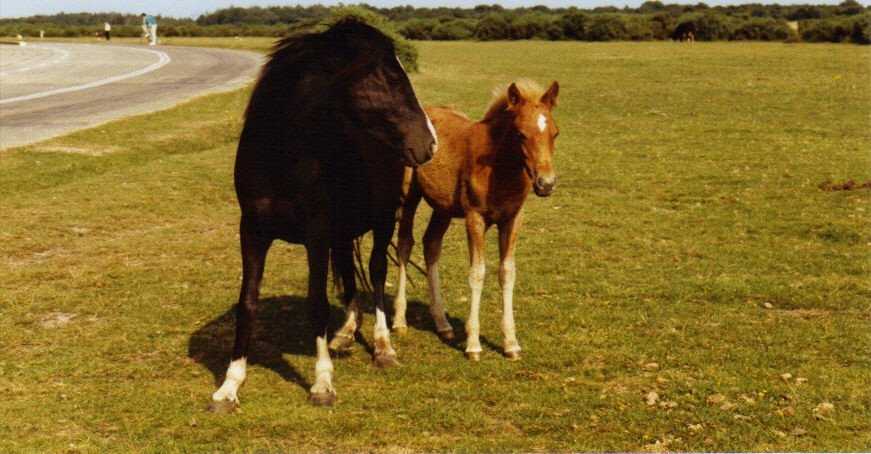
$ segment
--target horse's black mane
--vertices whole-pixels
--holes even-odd
[[[246,117],[255,111],[275,115],[292,107],[291,93],[303,77],[317,75],[325,80],[330,79],[334,81],[341,77],[352,77],[355,72],[362,72],[375,66],[386,56],[395,56],[395,48],[393,40],[376,28],[358,19],[350,17],[338,21],[322,32],[311,32],[293,35],[278,41],[271,52],[263,68],[246,113]]]
[[[287,37],[279,41],[274,47],[264,68],[264,75],[268,73],[306,64],[317,63],[329,65],[358,65],[370,62],[374,63],[386,54],[395,55],[395,47],[392,39],[377,29],[359,19],[351,17],[340,20],[322,32],[311,32]]]

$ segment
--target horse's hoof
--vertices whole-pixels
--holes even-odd
[[[439,330],[438,335],[442,341],[451,341],[455,339],[455,334],[452,328],[451,330],[440,331]]]
[[[216,414],[231,413],[236,411],[239,407],[238,402],[230,400],[222,400],[220,401],[212,400],[206,410],[207,413]]]
[[[408,330],[407,326],[398,326],[394,325],[393,327],[393,331],[397,334],[401,336],[407,334]]]
[[[521,359],[521,354],[519,350],[516,350],[512,351],[508,351],[504,352],[504,356],[509,360],[513,361],[517,361]]]
[[[349,336],[342,334],[336,334],[333,338],[329,344],[329,349],[336,352],[343,351],[347,351],[352,349],[355,341],[353,336]]]
[[[309,394],[308,402],[313,406],[318,407],[322,407],[333,406],[335,403],[337,398],[335,393],[327,392],[313,392]]]
[[[373,364],[377,367],[382,369],[387,368],[397,367],[401,365],[397,360],[395,355],[376,355],[373,359]]]
[[[466,358],[471,361],[479,362],[481,359],[481,352],[472,352],[466,351],[465,354]]]

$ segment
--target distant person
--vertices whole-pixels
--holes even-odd
[[[106,22],[104,22],[104,36],[107,41],[111,40],[110,39],[111,27],[110,23]]]
[[[145,13],[141,13],[141,17],[143,22],[143,29],[147,37],[150,37],[149,45],[153,46],[157,44],[157,22],[154,17]]]

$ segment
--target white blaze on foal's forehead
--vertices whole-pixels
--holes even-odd
[[[540,113],[537,120],[537,125],[540,131],[544,132],[547,127],[547,119],[544,115]]]

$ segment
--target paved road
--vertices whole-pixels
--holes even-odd
[[[127,116],[163,109],[206,93],[229,90],[243,86],[255,78],[263,62],[263,57],[255,53],[215,49],[166,46],[151,47],[140,46],[44,43],[24,46],[0,45],[0,148],[24,145]]]

